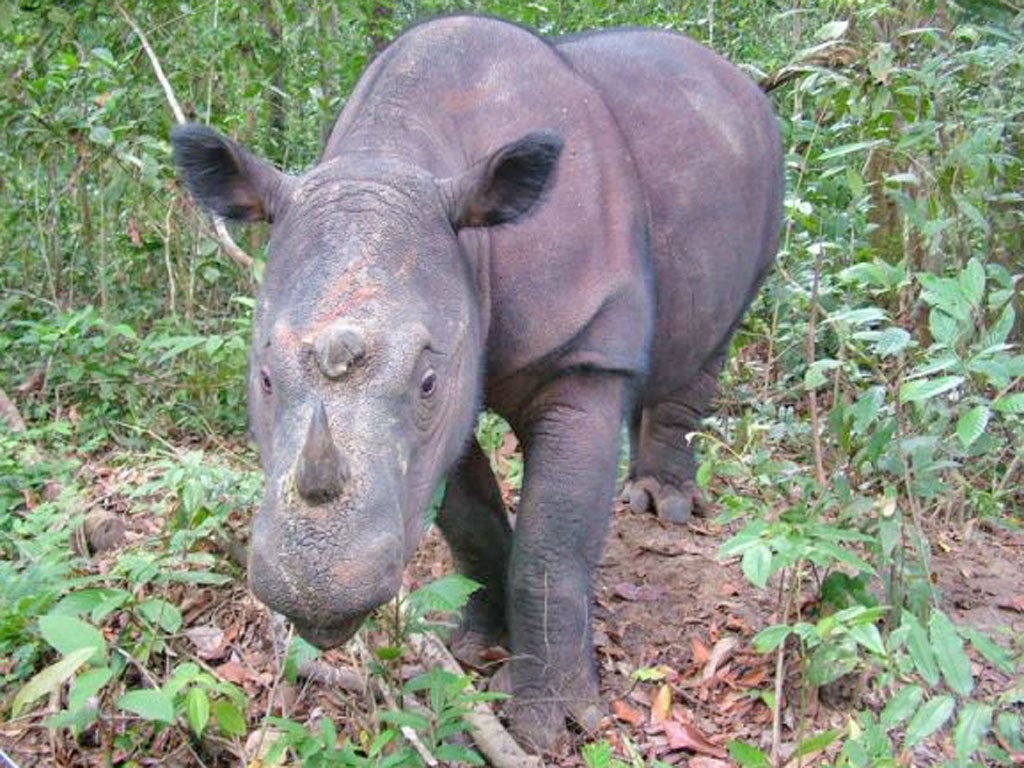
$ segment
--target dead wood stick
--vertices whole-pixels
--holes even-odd
[[[164,72],[159,60],[150,44],[146,35],[126,10],[119,3],[115,3],[116,7],[138,38],[152,66],[155,75],[164,92],[165,96],[174,115],[176,122],[180,125],[187,123],[185,115]],[[211,214],[215,231],[222,249],[230,259],[249,271],[253,269],[255,262],[233,239],[222,218],[215,214]]]

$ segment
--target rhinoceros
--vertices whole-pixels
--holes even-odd
[[[765,96],[737,68],[687,37],[658,30],[623,29],[547,39],[499,19],[455,16],[420,24],[401,35],[370,64],[340,114],[317,165],[299,176],[285,174],[210,128],[189,124],[171,132],[178,174],[201,205],[227,219],[271,222],[267,264],[256,306],[248,388],[250,420],[266,481],[265,497],[252,522],[248,573],[252,591],[315,645],[326,648],[345,642],[369,613],[400,591],[403,569],[423,535],[425,513],[442,479],[448,484],[436,519],[460,571],[483,585],[468,603],[452,644],[461,655],[504,641],[512,654],[505,670],[511,726],[519,739],[538,750],[550,746],[570,717],[591,728],[601,712],[591,636],[592,582],[610,519],[623,426],[631,436],[629,504],[676,522],[687,519],[694,499],[694,460],[687,436],[707,414],[731,337],[774,259],[781,215],[782,163],[777,125]],[[521,501],[512,527],[488,459],[474,438],[474,423],[485,406],[506,418],[525,452]]]

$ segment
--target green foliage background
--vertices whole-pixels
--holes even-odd
[[[854,574],[822,586],[840,610],[858,605],[837,642],[798,623],[774,628],[761,645],[768,651],[793,632],[817,669],[871,663],[885,686],[913,674],[932,686],[945,684],[918,656],[898,667],[914,627],[901,624],[900,610],[934,629],[934,643],[963,644],[936,616],[923,521],[1019,523],[1024,497],[1024,356],[1021,352],[1021,276],[1024,271],[1024,16],[1006,0],[961,2],[604,0],[532,2],[233,0],[124,4],[151,42],[190,119],[210,123],[291,172],[310,167],[357,77],[375,52],[411,23],[443,13],[466,11],[502,15],[549,35],[633,23],[689,33],[772,85],[787,152],[786,216],[779,262],[736,342],[718,416],[708,422],[700,481],[744,529],[726,548],[758,586],[781,573],[798,592],[808,563]],[[126,491],[135,509],[168,517],[167,535],[157,551],[122,558],[107,587],[160,590],[175,582],[226,579],[202,543],[223,536],[232,512],[252,507],[260,483],[245,436],[245,348],[266,231],[258,226],[235,233],[258,267],[248,271],[222,255],[211,227],[174,180],[167,137],[174,118],[144,53],[117,3],[0,1],[0,388],[15,401],[29,428],[21,433],[0,425],[0,653],[4,697],[58,653],[89,667],[38,621],[87,580],[79,562],[67,558],[66,540],[94,478],[86,468],[98,458],[144,476]],[[232,694],[187,668],[162,703],[194,725],[210,719],[194,690],[203,690],[233,735]],[[101,626],[115,609],[133,612],[140,627],[162,627],[126,592],[89,605],[90,621]],[[1000,702],[967,702],[959,750],[972,745],[980,710],[991,720]],[[892,614],[883,621],[863,589],[871,578],[882,583]],[[132,653],[160,653],[156,635],[143,633]],[[953,714],[951,693],[918,709]],[[971,686],[952,675],[949,690],[967,701]],[[883,641],[862,626],[897,630]],[[871,764],[867,751],[850,764]]]

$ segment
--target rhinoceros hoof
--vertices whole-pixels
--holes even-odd
[[[510,730],[518,743],[528,750],[538,754],[553,749],[561,739],[567,737],[566,718],[570,719],[587,733],[595,732],[604,713],[596,682],[589,680],[587,675],[582,675],[574,680],[568,680],[561,690],[548,690],[543,695],[529,690],[516,692],[513,688],[510,664],[504,664],[491,678],[489,690],[511,695],[510,699],[505,708]]]
[[[681,489],[669,484],[663,484],[653,477],[648,476],[638,478],[628,483],[623,493],[623,499],[632,511],[640,514],[654,510],[660,519],[676,524],[684,524],[688,522],[695,508],[699,503],[699,492],[694,482],[686,481]]]

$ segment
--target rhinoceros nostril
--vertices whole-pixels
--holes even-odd
[[[323,375],[331,379],[337,379],[344,375],[350,367],[365,354],[365,343],[359,331],[347,323],[342,321],[325,328],[317,337],[314,344],[317,363]]]
[[[303,448],[296,467],[296,488],[303,499],[312,504],[323,504],[337,497],[341,492],[348,477],[347,463],[332,439],[325,406],[321,400],[314,411]]]

